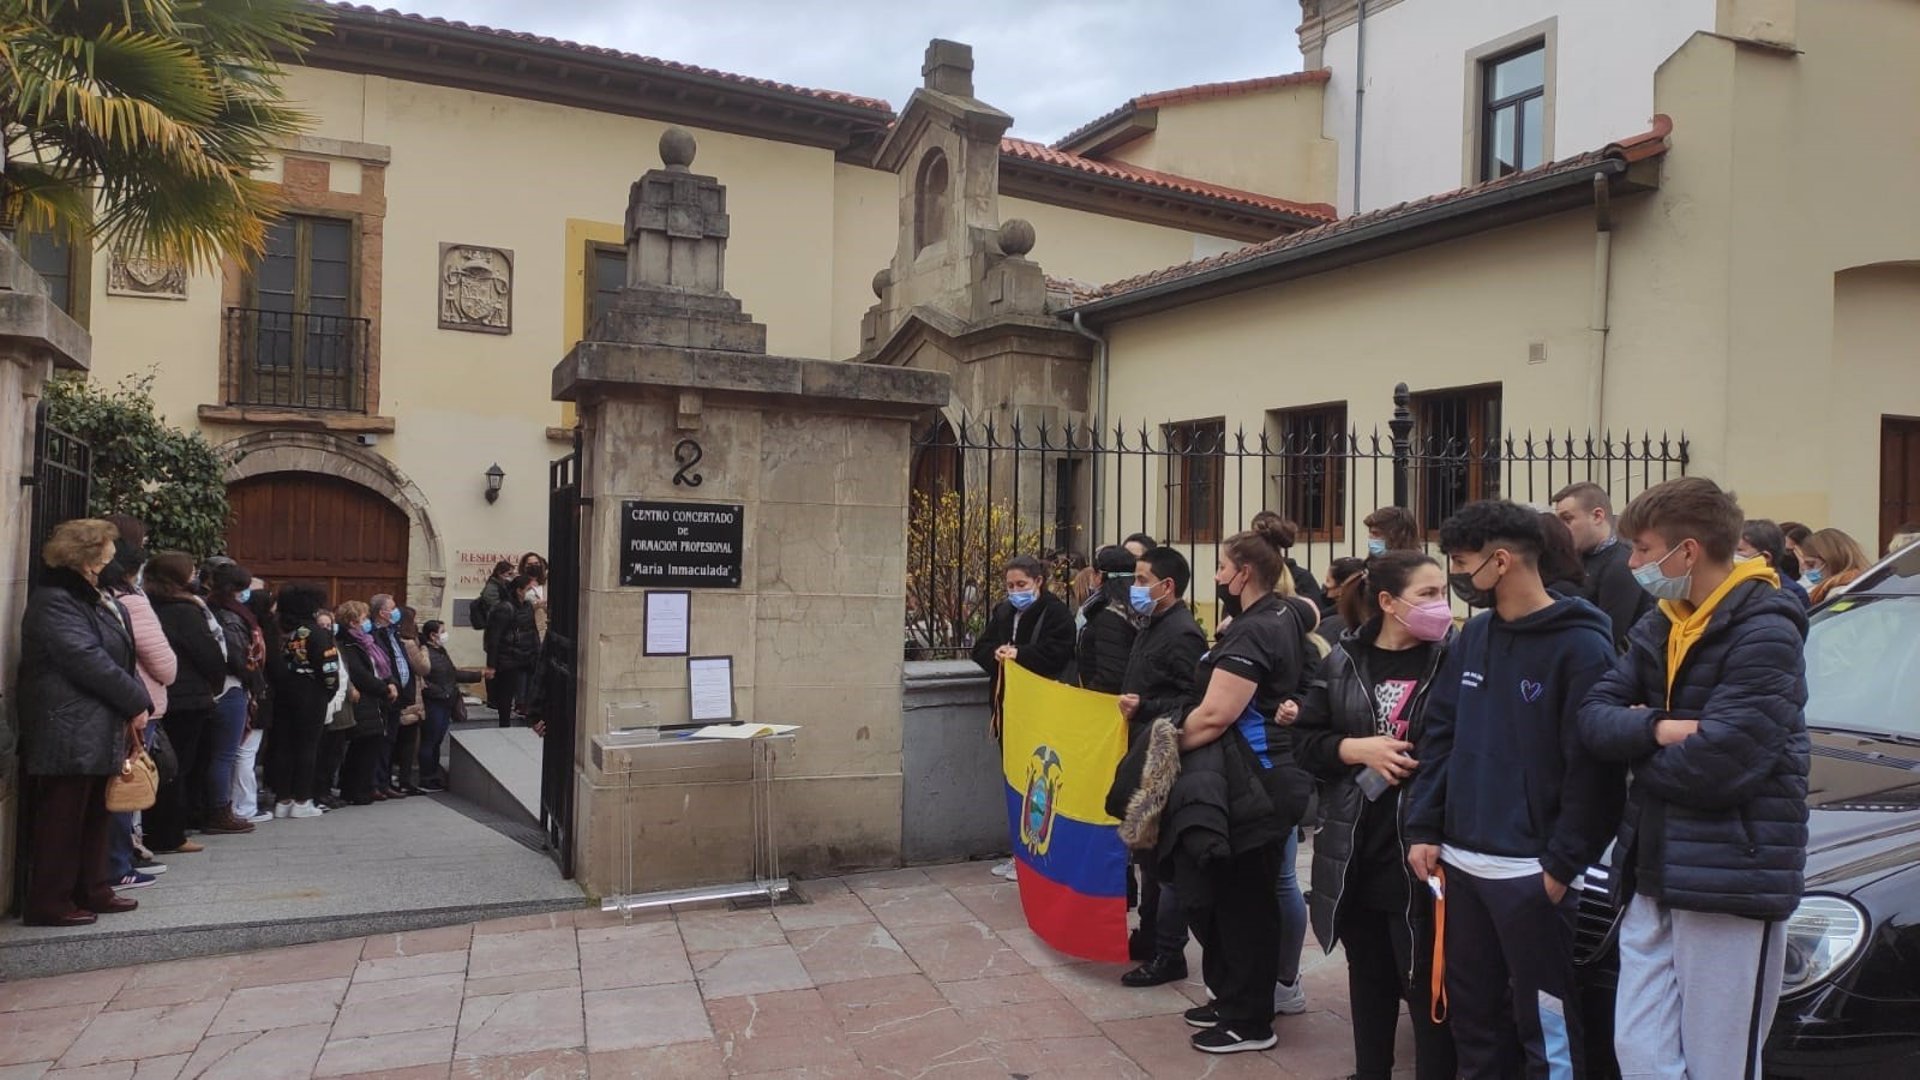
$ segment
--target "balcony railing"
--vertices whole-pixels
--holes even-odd
[[[360,412],[364,406],[370,320],[364,318],[247,308],[228,308],[224,314],[229,375],[228,405]]]

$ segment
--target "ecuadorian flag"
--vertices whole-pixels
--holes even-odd
[[[1012,846],[1018,869],[1019,892],[1027,922],[1036,935],[1060,952],[1092,960],[1122,962],[1128,960],[1126,894],[1128,854],[1118,834],[1118,821],[1105,814],[1104,802],[1127,746],[1126,725],[1117,708],[1117,699],[1044,679],[1013,663],[1002,664],[1003,770]]]

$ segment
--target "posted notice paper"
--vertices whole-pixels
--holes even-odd
[[[689,654],[690,614],[691,593],[687,592],[657,591],[645,595],[645,632],[644,653],[648,656],[684,656]]]
[[[734,719],[734,702],[732,678],[732,657],[690,657],[688,664],[690,699],[690,720],[697,722],[729,721]]]

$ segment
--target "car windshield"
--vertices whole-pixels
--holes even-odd
[[[1848,596],[1825,607],[1813,617],[1806,649],[1806,668],[1809,690],[1806,714],[1809,727],[1883,732],[1897,737],[1920,739],[1920,596]]]

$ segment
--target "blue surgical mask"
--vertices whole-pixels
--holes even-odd
[[[243,605],[250,603],[253,593],[250,587],[242,590],[237,594],[236,598],[239,603]]]
[[[373,624],[371,618],[364,618],[360,621],[359,628],[362,634],[370,633],[373,628]]]
[[[1822,569],[1816,568],[1809,568],[1804,573],[1803,579],[1806,585],[1817,585],[1824,579],[1824,573]]]
[[[1691,590],[1691,572],[1675,577],[1667,576],[1661,568],[1664,563],[1680,550],[1677,546],[1659,561],[1644,565],[1633,571],[1633,576],[1642,589],[1657,600],[1676,601],[1687,598]]]
[[[396,607],[389,612],[388,620],[391,625],[397,626],[402,622],[403,614],[401,610]]]
[[[1008,599],[1016,611],[1025,611],[1037,600],[1037,593],[1033,590],[1009,590]]]
[[[1129,600],[1131,608],[1141,616],[1150,616],[1155,610],[1158,604],[1152,594],[1152,587],[1135,584],[1129,588]]]
[[[1368,543],[1369,557],[1375,557],[1383,555],[1388,551],[1387,542],[1382,538],[1369,538]]]

